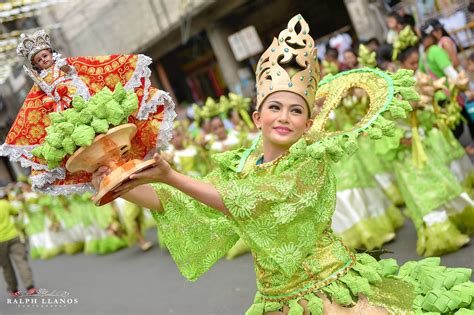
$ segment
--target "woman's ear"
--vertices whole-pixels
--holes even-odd
[[[314,120],[312,119],[308,119],[306,123],[305,131],[304,131],[305,133],[309,131],[309,130],[312,126],[314,122]]]
[[[252,118],[255,125],[258,129],[261,129],[261,121],[260,123],[261,117],[261,113],[258,111],[254,111],[252,115]]]

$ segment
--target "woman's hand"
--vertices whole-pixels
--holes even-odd
[[[93,173],[92,178],[92,183],[96,191],[98,191],[100,187],[100,184],[104,177],[111,173],[111,171],[108,167],[104,166],[101,166]]]
[[[119,193],[128,191],[138,186],[149,183],[161,182],[166,183],[173,170],[172,169],[167,161],[159,154],[155,153],[154,157],[155,162],[152,167],[131,175],[130,180],[124,183],[114,190],[115,193]]]

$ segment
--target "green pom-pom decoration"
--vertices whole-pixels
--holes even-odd
[[[390,74],[392,77],[394,81],[402,80],[407,77],[413,77],[414,72],[412,71],[414,70],[404,69],[399,69],[394,73]]]
[[[107,120],[106,119],[102,119],[94,118],[91,124],[91,127],[93,127],[96,133],[105,133],[107,132],[109,128],[109,124]]]
[[[138,97],[135,93],[131,93],[129,94],[128,94],[121,104],[122,109],[123,109],[126,116],[128,116],[135,112],[138,108]]]
[[[105,105],[98,105],[93,103],[89,108],[92,112],[93,116],[100,119],[106,119],[107,115],[107,111]]]
[[[349,155],[351,155],[357,151],[359,147],[357,141],[355,137],[349,137],[345,142],[343,146],[344,152]]]
[[[38,146],[31,150],[31,154],[32,154],[36,157],[43,159],[44,158],[43,153],[43,146],[41,145],[39,146]]]
[[[376,121],[382,131],[383,136],[387,136],[391,137],[394,135],[395,131],[395,125],[392,121],[388,120],[381,116],[379,116]]]
[[[64,122],[57,124],[56,130],[57,129],[61,130],[64,134],[68,135],[72,134],[73,131],[75,127],[74,124],[73,124],[69,122]]]
[[[113,97],[118,103],[120,103],[124,100],[127,95],[127,94],[121,83],[122,82],[118,82],[114,88]]]
[[[58,123],[66,121],[66,119],[61,112],[52,112],[48,114],[48,115],[52,123]]]
[[[116,126],[120,124],[125,117],[124,111],[118,103],[117,101],[113,100],[112,100],[106,104],[107,118],[107,120],[111,125]]]
[[[113,94],[107,86],[100,91],[94,95],[93,95],[89,101],[89,103],[91,103],[95,106],[103,106],[111,100],[113,99]]]
[[[49,162],[51,161],[54,162],[59,162],[66,156],[66,152],[63,150],[57,149],[47,143],[43,145],[43,155],[45,159]]]
[[[393,105],[389,107],[390,114],[391,114],[393,119],[402,119],[406,118],[406,114],[404,109],[396,106],[394,106]]]
[[[372,127],[368,129],[368,134],[370,138],[370,139],[377,140],[382,138],[383,136],[382,130],[380,128]]]
[[[90,110],[86,109],[82,111],[81,111],[79,115],[79,120],[77,121],[81,124],[89,124],[92,120],[93,116]]]
[[[397,90],[406,101],[418,101],[420,100],[420,96],[419,95],[413,88],[409,87],[397,87]]]
[[[337,162],[341,160],[344,155],[344,151],[340,144],[338,143],[337,139],[331,139],[328,145],[327,146],[327,152],[330,158],[335,162]]]
[[[48,169],[50,169],[51,170],[56,168],[60,166],[60,161],[52,161],[48,160],[47,163]]]
[[[65,137],[62,142],[62,145],[63,149],[67,154],[72,155],[75,151],[77,147],[75,143],[71,137]]]
[[[85,107],[86,108],[88,104],[83,98],[79,96],[75,96],[72,101],[72,107],[78,111],[82,111]]]
[[[291,154],[297,155],[301,156],[306,154],[307,152],[307,145],[305,140],[303,139],[300,140],[293,145],[292,145],[289,150]]]
[[[412,87],[415,85],[416,81],[416,79],[410,76],[406,76],[406,77],[394,81],[394,85],[396,86],[407,87]]]
[[[406,112],[410,112],[413,111],[413,108],[408,101],[400,101],[398,104],[399,107],[403,108]]]
[[[326,149],[323,143],[319,142],[315,142],[317,143],[312,144],[307,147],[307,151],[310,156],[315,159],[321,159],[324,157],[326,150]]]
[[[50,145],[55,148],[61,149],[62,145],[62,141],[64,138],[63,134],[59,133],[47,133],[49,134],[45,137],[45,141]]]
[[[95,137],[95,132],[93,128],[89,126],[85,125],[81,125],[76,127],[74,131],[71,135],[71,137],[74,142],[77,146],[84,147],[90,146],[92,142]]]
[[[80,113],[73,108],[69,108],[63,112],[65,117],[67,121],[73,124],[77,124],[79,120]]]
[[[104,88],[95,95],[97,95],[96,104],[99,105],[104,105],[111,101],[113,98],[113,94],[108,87],[106,87]]]
[[[54,126],[52,125],[45,128],[45,129],[47,133],[48,134],[52,133],[56,133],[60,131]]]

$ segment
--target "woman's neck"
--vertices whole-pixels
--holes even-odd
[[[289,148],[284,147],[276,146],[270,143],[266,143],[264,140],[263,145],[263,154],[264,158],[263,163],[270,162],[276,159],[287,152],[288,152]]]

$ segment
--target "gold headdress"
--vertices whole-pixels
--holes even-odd
[[[33,56],[40,51],[46,49],[51,49],[50,36],[43,30],[37,30],[33,35],[21,34],[19,43],[17,47],[17,54],[25,58],[30,61]]]
[[[266,97],[271,94],[278,91],[289,91],[297,94],[304,98],[307,103],[311,115],[312,115],[319,76],[319,67],[317,59],[317,49],[315,48],[314,41],[309,34],[309,26],[300,14],[289,20],[288,27],[279,34],[278,39],[274,38],[270,47],[263,53],[257,65],[256,77],[257,81],[257,109],[261,106]],[[295,67],[297,71],[293,74]]]

